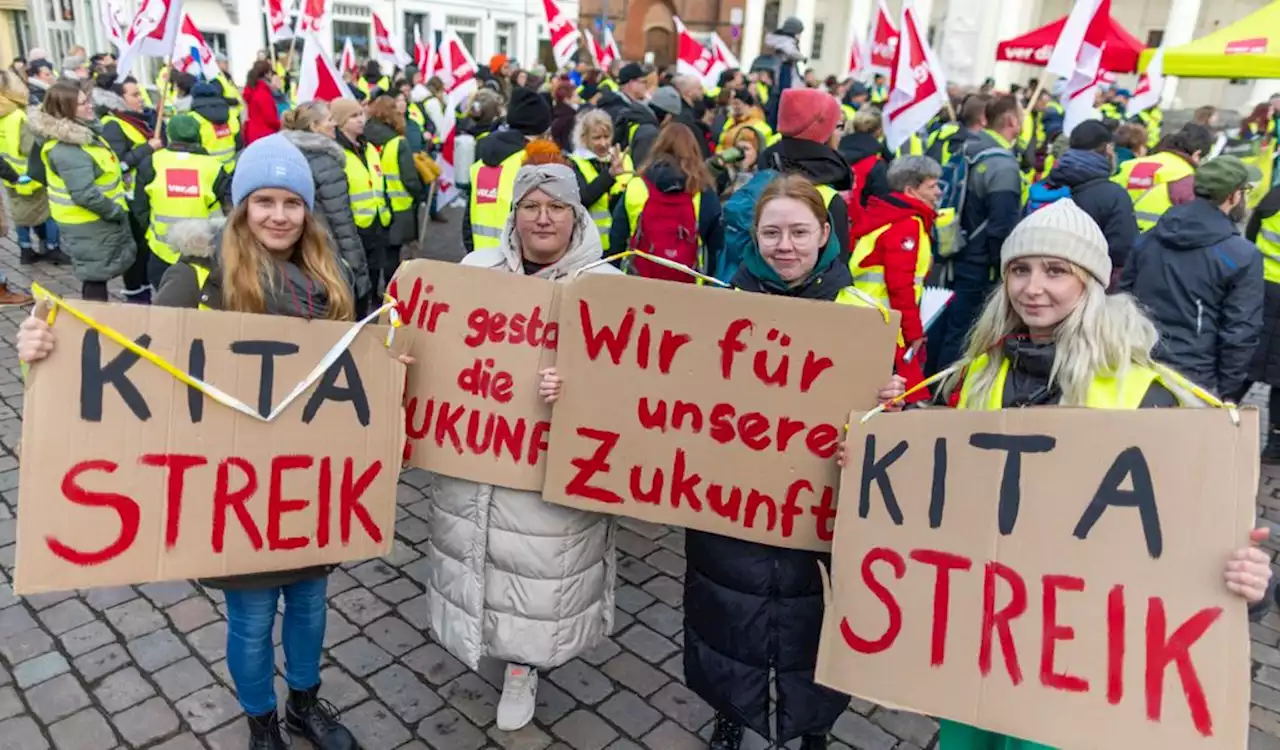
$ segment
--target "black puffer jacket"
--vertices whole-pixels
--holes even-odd
[[[282,130],[285,137],[301,150],[308,161],[316,188],[313,215],[321,219],[336,244],[342,258],[352,270],[356,281],[356,295],[359,300],[368,296],[370,288],[367,260],[361,240],[354,223],[345,171],[345,156],[341,147],[332,138],[308,131]]]
[[[1123,269],[1139,234],[1132,201],[1123,186],[1111,181],[1112,163],[1107,155],[1092,151],[1069,149],[1056,162],[1047,180],[1050,186],[1070,188],[1073,201],[1097,223],[1106,237],[1110,256],[1114,268]]]
[[[1266,283],[1263,316],[1263,329],[1250,370],[1250,380],[1264,382],[1273,386],[1280,386],[1280,283]],[[1245,236],[1249,241],[1257,242],[1262,221],[1280,213],[1280,188],[1273,188],[1255,209],[1247,225]],[[1273,419],[1273,424],[1280,422],[1280,415]]]
[[[760,156],[757,165],[758,169],[773,169],[783,173],[803,175],[816,185],[826,185],[837,191],[844,191],[852,188],[852,173],[848,162],[835,150],[826,145],[787,137],[783,137]],[[841,255],[846,261],[851,255],[848,212],[843,200],[838,196],[827,203],[832,231],[840,241]]]
[[[869,173],[865,184],[859,189],[859,203],[865,207],[872,196],[887,200],[892,192],[887,178],[888,161],[883,158],[883,144],[874,135],[866,133],[849,133],[842,137],[838,146],[838,152],[851,167],[870,157],[880,157]]]
[[[519,131],[511,130],[499,130],[477,140],[475,152],[475,162],[490,166],[497,166],[514,154],[524,149],[528,142],[527,138]],[[461,232],[464,246],[467,253],[473,252],[474,247],[469,206],[462,213],[463,218]]]
[[[687,685],[716,711],[770,738],[770,693],[776,695],[777,747],[798,736],[827,732],[847,707],[850,698],[813,682],[824,609],[823,590],[817,563],[830,567],[830,555],[807,551],[780,548],[692,530],[686,532],[685,620],[684,671]],[[827,271],[786,292],[787,296],[831,300],[853,282],[846,263],[837,258]],[[744,262],[733,279],[733,285],[746,292],[779,293],[773,286],[753,277]],[[771,676],[777,680],[771,692]]]
[[[1240,236],[1235,224],[1216,206],[1199,197],[1190,203],[1171,207],[1152,230],[1141,237],[1119,283],[1120,290],[1132,292],[1149,311],[1162,335],[1156,356],[1206,389],[1224,397],[1235,398],[1248,381],[1249,367],[1261,333],[1264,290],[1262,257],[1254,245]]]

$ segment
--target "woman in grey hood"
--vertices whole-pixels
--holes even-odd
[[[551,669],[598,645],[611,632],[614,609],[615,565],[614,524],[612,517],[545,503],[539,492],[512,489],[437,474],[433,488],[427,552],[430,574],[426,593],[431,630],[436,640],[474,670],[485,656],[507,661],[502,697],[497,708],[497,728],[512,732],[526,725],[534,715],[538,669]],[[562,164],[524,165],[516,176],[512,209],[498,247],[470,252],[462,264],[558,281],[602,259],[600,235],[581,203],[574,171]],[[549,402],[558,397],[559,383],[553,369],[543,370],[540,392]],[[612,265],[602,263],[589,270],[604,273],[619,273]]]

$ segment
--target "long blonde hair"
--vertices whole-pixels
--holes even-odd
[[[277,282],[276,261],[253,235],[248,225],[247,204],[243,202],[230,213],[222,238],[221,259],[223,310],[250,313],[267,313],[264,282],[273,288]],[[328,302],[324,318],[332,320],[354,320],[355,308],[353,294],[338,264],[336,254],[329,246],[326,234],[309,210],[305,217],[294,260],[303,273],[318,282],[325,292]]]
[[[1152,367],[1152,352],[1159,338],[1156,327],[1129,294],[1108,295],[1100,282],[1078,266],[1070,264],[1071,271],[1084,282],[1084,295],[1075,308],[1063,319],[1054,332],[1055,356],[1049,379],[1050,385],[1057,385],[1062,391],[1061,406],[1084,406],[1090,386],[1097,376],[1121,377],[1130,365]],[[991,294],[984,309],[968,336],[965,357],[970,362],[984,354],[989,355],[990,362],[965,385],[966,401],[976,404],[987,404],[1004,358],[1003,345],[1006,338],[1026,328],[1010,302],[1006,285],[1002,280]],[[956,372],[942,389],[948,393],[958,386],[962,376]],[[1184,403],[1188,403],[1177,384],[1164,383]]]

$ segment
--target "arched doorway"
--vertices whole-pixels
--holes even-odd
[[[670,0],[631,0],[627,14],[623,52],[627,59],[642,60],[646,53],[652,53],[655,65],[663,67],[674,64],[676,60],[676,36],[674,32],[674,11]]]

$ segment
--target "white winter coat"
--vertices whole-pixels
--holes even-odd
[[[545,669],[560,665],[597,645],[610,634],[613,625],[616,556],[614,517],[545,503],[538,492],[518,490],[438,475],[431,489],[430,537],[426,548],[431,572],[426,594],[433,637],[456,657],[474,669],[483,656]],[[577,224],[571,249],[559,262],[538,272],[537,277],[559,279],[601,258],[602,249],[597,229],[582,205],[575,205]],[[461,263],[508,273],[524,273],[512,212],[499,248],[471,252]],[[614,267],[605,263],[591,272],[618,273]]]

